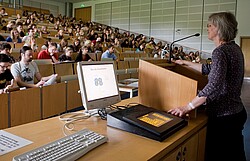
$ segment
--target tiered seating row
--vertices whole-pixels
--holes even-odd
[[[60,80],[57,84],[52,85],[38,88],[31,88],[24,90],[16,91],[5,94],[1,94],[0,97],[1,102],[0,107],[0,129],[1,129],[43,119],[66,112],[75,108],[82,106],[80,93],[78,95],[79,86],[76,73],[76,63],[56,64],[39,64],[38,62],[38,66],[42,75],[46,76],[54,72],[59,74]],[[118,80],[129,78],[138,78],[138,74],[139,60],[131,60],[129,61],[119,61],[115,63],[115,67]],[[157,64],[166,63],[167,60],[159,59],[148,59],[147,61]]]
[[[38,88],[29,88],[29,89],[12,92],[5,94],[0,95],[1,104],[0,113],[1,117],[0,118],[0,129],[1,129],[18,125],[35,121],[43,119],[66,112],[77,107],[81,107],[82,106],[80,93],[78,94],[79,87],[78,80],[71,80],[73,81],[59,83],[52,85],[44,87]]]

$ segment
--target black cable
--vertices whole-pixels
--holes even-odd
[[[107,118],[107,112],[105,108],[101,108],[103,109],[98,109],[98,113],[102,120],[106,120]]]

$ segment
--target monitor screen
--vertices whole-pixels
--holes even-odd
[[[120,101],[120,95],[116,77],[114,69],[114,62],[112,61],[95,61],[91,62],[78,62],[77,67],[77,71],[79,83],[83,105],[87,110],[94,109],[104,108],[116,103]]]

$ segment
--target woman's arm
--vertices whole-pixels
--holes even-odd
[[[181,65],[185,65],[201,73],[202,73],[202,64],[196,63],[190,62],[192,61],[182,60],[173,60],[174,63]]]

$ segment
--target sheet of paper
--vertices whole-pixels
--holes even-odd
[[[2,155],[15,150],[30,144],[32,143],[34,143],[28,140],[12,134],[3,130],[0,130],[0,155]]]
[[[134,87],[138,88],[138,82],[134,82],[129,84],[126,86]]]
[[[120,80],[119,83],[124,84],[129,84],[134,82],[138,82],[138,79],[134,78],[127,78],[129,79]]]

